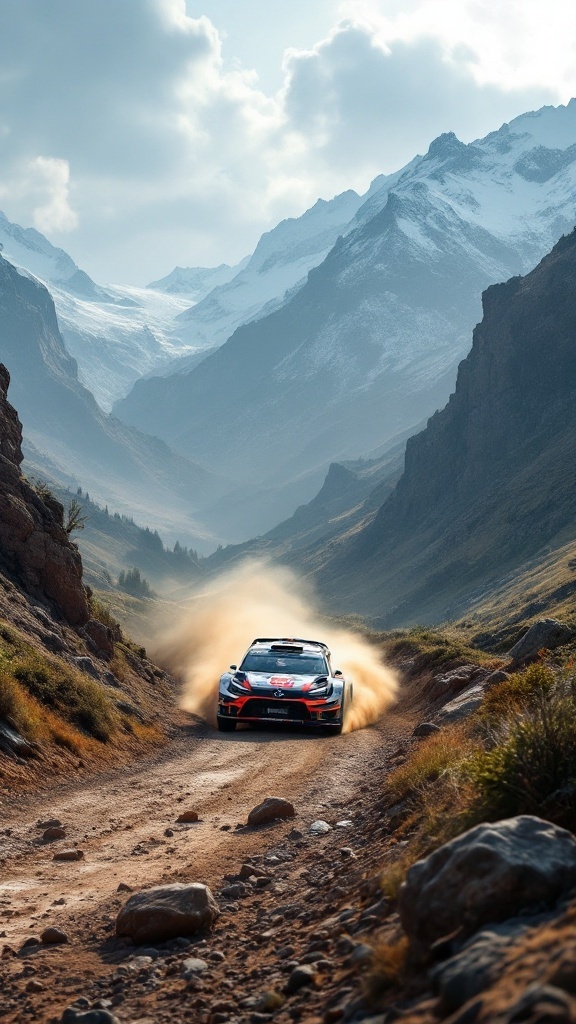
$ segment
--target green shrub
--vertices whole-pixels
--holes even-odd
[[[556,681],[555,673],[547,666],[541,663],[535,663],[522,672],[513,675],[507,680],[495,686],[487,692],[476,717],[479,722],[489,728],[497,728],[520,716],[524,713],[537,708],[543,700],[547,700],[554,688]]]
[[[64,718],[104,743],[110,738],[114,723],[112,709],[102,688],[97,682],[83,677],[79,674],[43,660],[37,655],[31,654],[17,660],[13,667],[14,676],[34,698],[47,707],[55,710]]]
[[[547,681],[544,687],[531,693],[528,706],[512,720],[502,723],[502,738],[492,748],[477,753],[470,758],[464,770],[476,790],[477,798],[473,811],[476,818],[496,819],[524,813],[536,814],[571,828],[576,825],[576,701],[570,683],[559,684],[554,691],[547,690]]]
[[[13,721],[18,709],[18,688],[13,678],[7,672],[0,672],[0,720],[6,720]]]
[[[103,602],[92,593],[90,596],[90,609],[92,617],[102,624],[111,628],[117,628],[118,623],[114,617],[109,606]]]

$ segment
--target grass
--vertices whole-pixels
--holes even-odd
[[[471,645],[457,630],[415,627],[407,630],[398,630],[391,633],[381,635],[380,641],[387,659],[393,663],[409,657],[414,660],[413,673],[418,674],[428,671],[447,671],[452,668],[465,663],[489,665],[494,662],[494,657]]]
[[[388,899],[394,899],[410,865],[463,831],[483,821],[493,821],[526,813],[537,815],[576,832],[576,672],[573,665],[556,668],[537,662],[488,691],[480,709],[462,724],[447,727],[413,746],[405,763],[393,770],[387,778],[384,800],[385,809],[391,810],[394,835],[405,842],[396,853],[392,847],[390,861],[382,870],[381,888]]]
[[[389,989],[402,983],[404,977],[408,952],[408,941],[406,937],[402,937],[393,941],[381,941],[374,948],[371,963],[364,982],[365,993],[368,1004],[373,1005]]]
[[[12,669],[14,678],[39,703],[57,712],[59,716],[102,742],[109,740],[114,726],[114,718],[111,705],[101,685],[67,666],[49,661],[34,651],[16,660]]]

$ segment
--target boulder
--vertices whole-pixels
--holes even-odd
[[[211,928],[219,914],[218,907],[209,888],[201,883],[176,883],[157,887],[132,895],[118,915],[116,922],[116,935],[127,936],[137,943],[151,942],[192,935],[201,930]]]
[[[423,739],[440,731],[440,727],[434,723],[424,722],[416,726],[411,735],[416,738]]]
[[[87,1011],[79,1010],[73,1007],[68,1007],[63,1013],[61,1017],[61,1024],[120,1024],[119,1020],[112,1012],[102,1009],[92,1009]]]
[[[462,721],[475,711],[481,704],[483,700],[485,691],[484,684],[480,683],[471,687],[449,702],[443,707],[436,717],[437,722],[443,725]]]
[[[564,624],[555,619],[542,619],[533,624],[519,641],[509,650],[509,655],[514,665],[519,665],[526,659],[534,656],[542,649],[552,650],[570,641],[574,636],[574,631]]]
[[[65,829],[59,826],[51,826],[44,831],[42,838],[43,842],[50,842],[61,839],[66,838],[66,833]]]
[[[83,851],[79,849],[67,849],[54,854],[53,859],[55,861],[78,861],[83,859],[84,855]]]
[[[452,840],[410,868],[399,894],[399,911],[402,924],[414,947],[428,947],[442,937],[459,930],[463,938],[472,935],[485,924],[504,921],[517,916],[520,911],[541,909],[554,903],[576,884],[576,839],[566,830],[533,816],[520,816],[492,824],[481,824]]]
[[[247,824],[252,827],[264,824],[279,819],[287,819],[295,816],[295,811],[294,807],[288,800],[277,797],[266,797],[264,801],[251,810],[248,816]]]
[[[441,699],[447,700],[464,690],[481,681],[489,674],[488,670],[476,664],[471,663],[462,665],[447,672],[434,677],[426,686],[426,696],[433,701]]]
[[[179,815],[176,819],[177,823],[191,823],[198,822],[199,818],[198,813],[194,810],[186,810]]]

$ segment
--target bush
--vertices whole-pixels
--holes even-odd
[[[571,684],[560,684],[554,692],[542,689],[531,694],[529,707],[521,715],[508,723],[507,734],[491,749],[475,753],[464,769],[474,786],[477,794],[475,817],[493,820],[525,813],[535,814],[570,828],[576,827],[576,702]]]
[[[541,663],[535,663],[522,672],[514,674],[507,680],[495,686],[486,693],[482,704],[475,719],[488,729],[496,729],[527,712],[536,709],[543,699],[548,699],[556,683],[556,676],[549,667]]]
[[[7,672],[0,672],[0,720],[4,720],[13,721],[18,710],[18,687],[13,678]]]
[[[12,668],[14,676],[36,700],[47,707],[55,710],[64,718],[104,743],[109,739],[113,728],[113,714],[109,703],[100,685],[95,681],[83,678],[80,674],[48,662],[33,653],[17,660]]]

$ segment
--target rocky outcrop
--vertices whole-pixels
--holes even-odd
[[[569,831],[535,817],[525,815],[492,824],[481,824],[447,843],[411,867],[399,893],[399,908],[402,924],[415,949],[426,949],[437,940],[456,932],[462,938],[472,935],[485,924],[507,920],[524,911],[549,907],[576,885],[576,841]]]
[[[408,440],[404,472],[395,490],[369,526],[343,544],[319,568],[320,585],[338,607],[376,616],[382,626],[446,620],[462,614],[475,592],[485,589],[551,544],[567,540],[574,532],[576,409],[574,401],[576,296],[576,230],[564,237],[531,273],[489,288],[483,295],[483,320],[474,330],[472,350],[459,367],[456,389],[446,406],[430,419],[425,429]]]
[[[57,500],[48,494],[40,496],[20,473],[22,429],[16,412],[7,399],[10,376],[5,366],[0,363],[0,564],[3,570],[30,595],[50,604],[54,611],[76,628],[88,622],[90,615],[86,592],[82,582],[82,563],[78,550],[70,541],[64,528],[63,507]]]
[[[540,620],[532,625],[518,642],[513,646],[509,652],[513,665],[518,665],[534,656],[542,649],[552,650],[570,641],[574,635],[574,631],[564,624],[554,619],[549,618]]]

